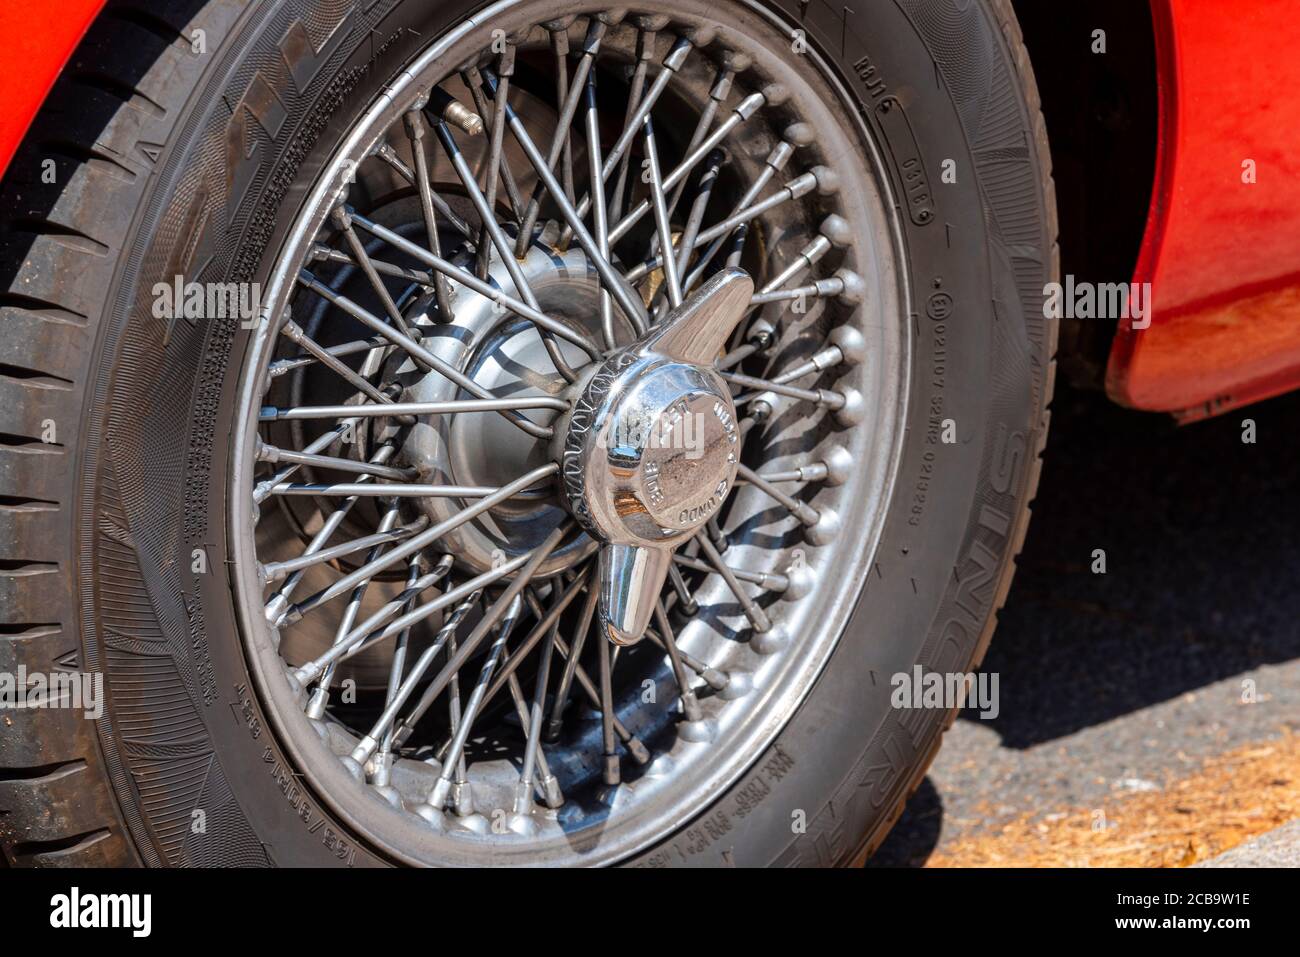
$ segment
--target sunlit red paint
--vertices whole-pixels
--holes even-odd
[[[15,0],[0,3],[0,40],[3,44],[6,60],[0,72],[0,176],[4,173],[13,154],[51,87],[95,17],[104,5],[105,0],[57,0],[55,4],[19,2]]]
[[[1118,402],[1141,409],[1176,412],[1186,419],[1212,414],[1300,386],[1300,61],[1300,20],[1294,0],[1248,0],[1238,3],[1210,3],[1203,0],[1151,0],[1157,47],[1161,121],[1155,188],[1135,280],[1152,282],[1154,305],[1151,327],[1141,332],[1122,327],[1114,342],[1107,375],[1107,392]],[[1257,182],[1243,183],[1243,161],[1254,160]]]

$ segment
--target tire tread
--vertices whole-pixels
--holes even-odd
[[[176,10],[152,11],[112,0],[88,32],[45,101],[0,186],[0,330],[0,670],[49,673],[81,667],[74,568],[65,544],[73,539],[77,433],[89,399],[83,390],[97,323],[129,223],[146,187],[148,166],[135,154],[147,128],[168,120],[166,78],[188,47],[176,4],[159,4]],[[142,862],[118,810],[93,721],[69,708],[7,710],[0,740],[0,851],[11,866],[133,866]],[[55,443],[41,441],[48,421],[56,423]],[[41,173],[52,158],[55,183],[45,183]]]

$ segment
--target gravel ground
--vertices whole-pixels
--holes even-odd
[[[985,722],[969,711],[952,727],[938,760],[871,866],[919,866],[974,838],[996,843],[1007,822],[1039,815],[1049,819],[1095,807],[1120,795],[1164,789],[1225,752],[1246,753],[1300,730],[1300,504],[1300,393],[1178,428],[1168,418],[1122,410],[1098,395],[1061,390],[1055,404],[1045,468],[1025,550],[984,669],[999,673],[1001,714]],[[1300,770],[1271,772],[1270,782],[1295,792]],[[1092,573],[1094,548],[1105,550],[1106,574]],[[1256,443],[1243,443],[1243,421],[1255,421]]]

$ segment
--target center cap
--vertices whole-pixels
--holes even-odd
[[[619,645],[639,640],[653,612],[675,549],[717,512],[733,485],[740,456],[735,407],[729,389],[712,365],[748,306],[754,287],[745,271],[731,268],[720,271],[634,344],[608,357],[590,378],[574,405],[560,454],[564,489],[570,510],[589,533],[601,543],[601,612],[608,636]]]
[[[606,543],[659,547],[678,543],[703,524],[721,505],[734,481],[738,460],[738,439],[735,410],[727,387],[712,369],[630,351],[611,357],[590,380],[572,414],[564,451],[564,485],[571,509],[587,530]]]
[[[721,504],[736,477],[738,440],[734,406],[730,397],[699,377],[697,381],[684,383],[676,399],[658,413],[639,455],[640,467],[639,481],[646,507],[665,535],[692,530],[705,522]],[[691,369],[686,378],[696,378],[696,370]]]

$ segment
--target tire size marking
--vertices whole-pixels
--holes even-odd
[[[321,834],[322,845],[338,860],[350,867],[354,867],[357,848],[354,842],[327,824],[327,819],[313,804],[298,783],[298,775],[281,761],[269,743],[263,747],[262,762],[268,766],[275,785],[288,803],[294,815],[304,826],[309,834]],[[261,737],[264,725],[259,717],[247,684],[239,683],[234,685],[235,699],[229,703],[237,721],[245,726],[254,742]]]
[[[254,705],[246,684],[239,683],[234,686],[236,699],[229,704],[237,720],[247,728],[252,739],[256,741],[261,737],[263,727]]]
[[[675,857],[684,862],[705,851],[732,832],[737,822],[752,814],[773,791],[775,785],[790,774],[795,764],[794,759],[776,744],[766,760],[746,779],[733,790],[729,796],[734,805],[729,811],[725,806],[707,815],[685,831],[679,838],[636,863],[640,867],[662,868],[670,866]],[[722,853],[727,856],[732,848],[725,848]]]
[[[290,806],[296,818],[302,822],[309,834],[321,834],[321,843],[336,859],[350,867],[354,867],[357,849],[355,843],[327,824],[324,816],[314,807],[297,781],[297,774],[286,767],[268,745],[263,752],[263,762],[269,766],[272,778]]]

